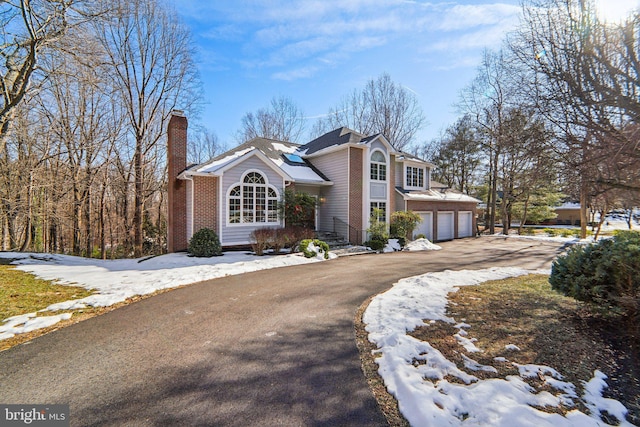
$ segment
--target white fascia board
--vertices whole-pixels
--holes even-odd
[[[199,172],[195,171],[185,170],[179,174],[177,178],[183,180],[188,180],[195,176],[210,177],[222,176],[216,172]]]
[[[340,144],[328,147],[324,149],[315,152],[311,154],[304,154],[300,156],[305,159],[310,159],[335,152],[351,147],[359,148],[360,150],[365,148],[362,144],[348,143],[344,144]]]
[[[293,182],[297,184],[309,185],[322,186],[332,186],[335,184],[331,181],[322,181],[300,180],[294,180]]]
[[[276,165],[273,161],[257,149],[255,149],[250,152],[234,160],[218,170],[217,172],[221,175],[226,171],[232,168],[253,156],[257,156],[264,163],[285,180],[291,181],[294,179]]]

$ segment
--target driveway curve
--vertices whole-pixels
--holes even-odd
[[[533,269],[547,268],[562,249],[559,243],[489,237],[442,243],[442,251],[410,252],[346,257],[326,262],[262,271],[207,281],[155,296],[60,330],[0,353],[0,403],[33,404],[71,404],[71,426],[220,426],[379,426],[387,424],[362,374],[354,336],[353,318],[358,307],[370,296],[385,290],[400,278],[447,269],[478,269],[499,266],[516,266]]]

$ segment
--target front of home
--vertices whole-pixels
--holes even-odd
[[[284,221],[278,214],[278,204],[287,189],[306,193],[316,198],[315,231],[333,231],[355,244],[360,244],[367,239],[366,233],[374,207],[382,210],[381,220],[388,222],[392,212],[406,210],[417,212],[424,219],[416,232],[436,241],[472,236],[475,229],[475,211],[478,200],[431,183],[430,172],[433,165],[416,157],[397,151],[383,135],[366,136],[343,127],[330,132],[303,145],[263,138],[255,138],[205,163],[186,167],[187,118],[177,112],[171,118],[168,131],[169,200],[168,248],[170,252],[184,250],[194,232],[205,227],[215,230],[223,247],[244,246],[251,243],[250,233],[257,228],[285,226]]]

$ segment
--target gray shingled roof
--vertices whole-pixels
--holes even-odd
[[[360,143],[364,138],[365,136],[345,127],[341,127],[319,137],[300,147],[299,151],[305,155],[309,155],[329,147],[345,144],[351,142]]]

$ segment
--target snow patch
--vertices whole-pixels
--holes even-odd
[[[560,373],[551,367],[534,365],[517,365],[520,375],[482,380],[463,371],[427,342],[411,337],[407,333],[424,324],[439,321],[455,324],[455,320],[446,315],[447,294],[462,286],[474,285],[489,280],[496,280],[533,273],[519,268],[494,268],[482,270],[445,271],[407,278],[399,281],[391,289],[374,297],[363,316],[369,340],[378,347],[376,362],[387,389],[398,401],[400,410],[411,425],[458,426],[464,425],[573,427],[578,426],[595,427],[605,425],[598,415],[604,410],[622,421],[627,410],[620,402],[602,397],[602,391],[606,386],[603,375],[597,371],[587,385],[583,400],[590,410],[588,415],[574,408],[565,415],[538,410],[543,407],[575,407],[576,394],[573,384],[564,382]],[[545,381],[556,394],[546,391],[537,393],[524,379],[530,376],[535,376]],[[463,354],[464,367],[472,371],[494,372],[494,367],[480,364]],[[495,358],[495,362],[507,362],[507,358]],[[468,339],[458,333],[456,339]],[[460,381],[448,382],[450,376]],[[514,350],[518,347],[511,344],[508,349]],[[629,426],[625,420],[620,425]]]

